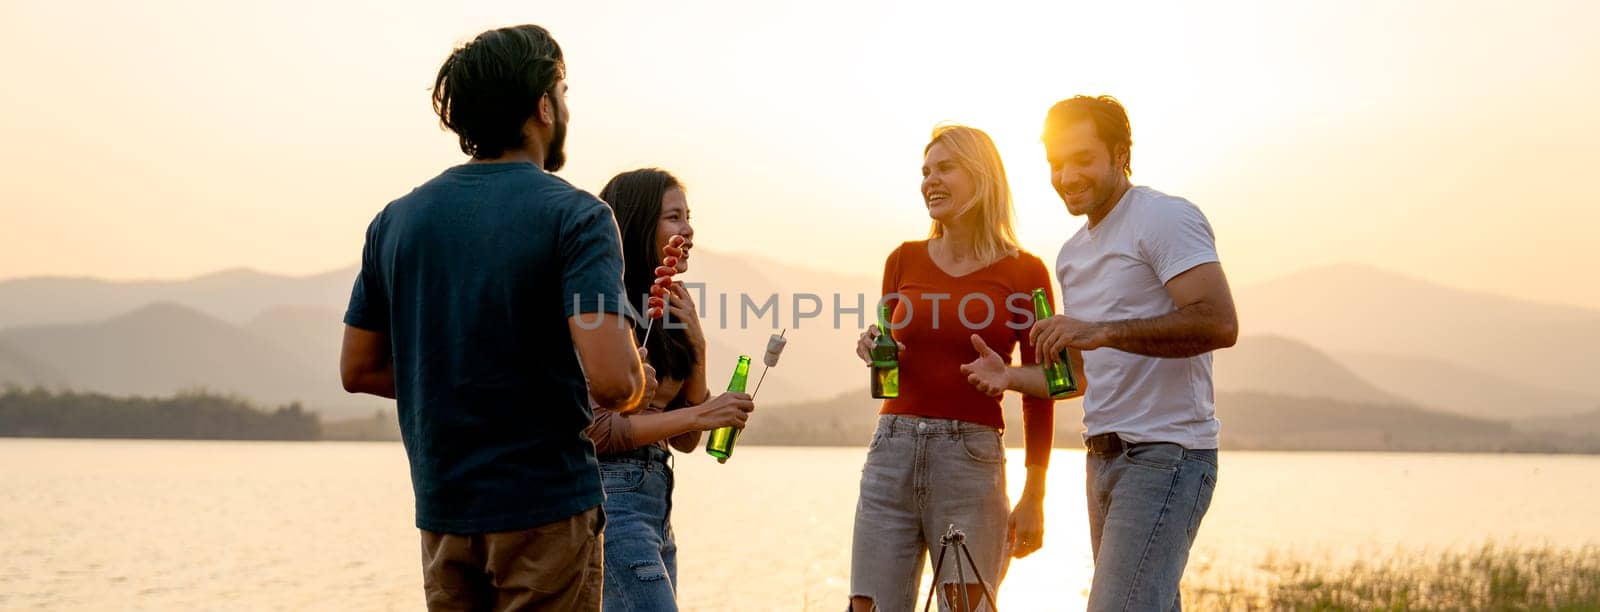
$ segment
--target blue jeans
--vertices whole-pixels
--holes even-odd
[[[602,607],[603,611],[676,611],[676,547],[670,521],[673,474],[669,464],[670,452],[652,446],[621,456],[603,456],[600,461],[601,478],[605,493],[604,576]]]
[[[1179,585],[1196,532],[1210,504],[1217,479],[1217,450],[1190,450],[1172,443],[1134,444],[1119,452],[1104,454],[1090,452],[1086,460],[1088,512],[1095,568],[1088,606],[1089,611],[1181,611]]]
[[[962,421],[899,415],[881,415],[863,469],[854,527],[851,572],[851,596],[870,598],[882,612],[904,612],[921,609],[918,587],[927,555],[941,550],[941,539],[951,524],[965,533],[965,542],[983,580],[994,593],[1008,567],[1007,534],[1010,509],[1005,483],[1005,453],[998,429]],[[959,560],[967,585],[979,583],[964,558],[957,559],[953,546],[933,582],[939,585],[957,584],[962,576],[956,571]],[[940,610],[950,609],[941,595]]]

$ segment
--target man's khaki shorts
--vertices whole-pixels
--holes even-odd
[[[561,520],[527,530],[469,535],[444,534],[421,531],[424,588],[429,611],[477,610],[508,610],[599,611],[601,603],[603,571],[602,510],[598,507]]]

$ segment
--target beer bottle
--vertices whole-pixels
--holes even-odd
[[[873,398],[880,399],[897,398],[899,394],[898,371],[898,348],[889,328],[890,310],[888,304],[880,304],[879,311],[878,334],[874,345],[870,351],[871,365],[871,393]]]
[[[706,447],[706,452],[717,459],[719,463],[725,463],[732,453],[735,442],[741,430],[731,426],[725,426],[711,431]],[[745,355],[741,355],[727,388],[728,392],[745,392],[748,374],[751,358]]]
[[[1051,397],[1058,398],[1077,391],[1078,387],[1073,376],[1068,349],[1062,349],[1059,354],[1057,362],[1052,365],[1043,366],[1048,386],[1048,391]],[[1033,304],[1036,323],[1053,316],[1052,308],[1043,288],[1035,288],[1032,293]]]

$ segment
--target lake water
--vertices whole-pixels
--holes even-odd
[[[419,556],[404,450],[396,443],[296,443],[0,439],[0,609],[422,609]],[[1566,547],[1600,543],[1600,457],[1574,456],[1223,452],[1218,489],[1191,559],[1190,580],[1244,574],[1267,554],[1338,560],[1476,546],[1486,541]],[[850,531],[863,449],[744,447],[724,466],[702,454],[679,456],[674,522],[680,545],[680,600],[685,610],[840,610],[848,593]],[[1092,572],[1083,499],[1083,453],[1058,449],[1051,460],[1045,549],[1013,564],[1000,592],[1002,607],[1013,610],[1081,610]],[[1008,463],[1013,499],[1021,487],[1022,455],[1014,450]]]

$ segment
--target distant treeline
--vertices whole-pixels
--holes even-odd
[[[1216,394],[1216,413],[1222,424],[1222,447],[1227,450],[1445,452],[1574,453],[1600,454],[1600,434],[1588,433],[1583,423],[1600,422],[1600,412],[1575,417],[1565,431],[1523,431],[1506,421],[1494,421],[1428,411],[1413,406],[1364,404],[1319,397],[1303,397],[1253,392],[1225,392]],[[878,402],[859,392],[824,400],[757,408],[741,438],[739,444],[765,445],[866,446],[876,425]],[[1082,413],[1080,401],[1064,401],[1056,403],[1054,445],[1058,448],[1081,448]],[[1023,445],[1020,403],[1010,395],[1002,404],[1005,422],[1014,425],[1005,431],[1007,446]]]
[[[255,440],[316,440],[321,438],[320,418],[295,403],[269,411],[261,410],[245,399],[202,391],[183,392],[168,398],[116,397],[93,393],[82,393],[10,386],[0,393],[0,436],[25,437],[132,438]]]
[[[1216,411],[1223,424],[1223,448],[1233,450],[1574,453],[1600,453],[1600,412],[1572,417],[1573,422],[1559,431],[1526,431],[1504,422],[1427,411],[1410,406],[1351,403],[1333,399],[1246,392],[1218,393]],[[166,398],[116,397],[100,394],[8,387],[0,395],[0,437],[158,438],[171,439],[398,441],[401,433],[393,410],[378,410],[369,417],[322,422],[318,414],[295,403],[266,412],[242,397],[197,390]],[[759,408],[739,440],[742,445],[866,446],[872,436],[880,403],[862,392],[821,400]],[[1072,401],[1057,403],[1054,439],[1057,448],[1081,448],[1081,403]],[[1006,423],[1021,423],[1021,405],[1014,396],[1002,403]],[[1021,447],[1024,429],[1014,426],[1005,431],[1008,446]]]

